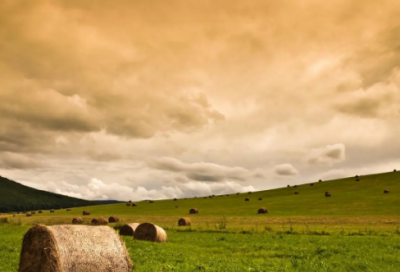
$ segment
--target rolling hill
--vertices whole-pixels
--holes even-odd
[[[14,212],[18,212],[42,209],[57,209],[65,207],[76,207],[92,205],[116,203],[119,201],[89,201],[48,192],[28,187],[8,179],[0,176],[0,213]]]

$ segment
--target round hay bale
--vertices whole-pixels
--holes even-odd
[[[356,175],[355,178],[358,178],[360,176]]]
[[[67,212],[72,210],[69,208],[66,209]]]
[[[187,198],[184,199],[187,200]]]
[[[37,213],[34,211],[31,212],[32,216],[33,215]]]
[[[360,181],[359,177],[358,179],[357,177],[355,181],[357,182]]]
[[[329,192],[325,192],[325,197],[331,197],[331,193]]]
[[[296,191],[296,192],[293,193],[296,195],[298,195],[300,193]]]
[[[150,200],[149,203],[154,203],[154,201]]]
[[[126,203],[132,203],[132,201],[130,200]]]
[[[236,195],[239,195],[239,193],[236,193]]]
[[[189,213],[192,214],[197,214],[198,213],[198,209],[197,208],[194,208],[190,209]]]
[[[258,210],[258,214],[261,214],[268,213],[268,210],[264,207],[263,207]]]
[[[131,206],[131,203],[126,203],[126,206]]]
[[[287,185],[288,189],[290,186],[291,185]]]
[[[90,215],[90,211],[85,210],[82,212],[82,215],[86,216],[84,215]]]
[[[177,201],[177,198],[174,198],[174,201]]]
[[[320,182],[322,182],[321,178],[319,181]]]
[[[229,197],[230,195],[229,194],[225,195]]]
[[[177,208],[180,206],[175,206]]]
[[[249,190],[248,194],[252,194],[251,190],[250,192]]]
[[[393,172],[396,172],[398,170],[394,169]]]
[[[16,217],[15,213],[14,215],[13,213],[13,217]]]
[[[166,242],[167,240],[167,235],[165,231],[160,227],[156,225],[149,223],[141,223],[136,229],[134,233],[134,238],[138,240],[143,240],[157,242]]]
[[[31,217],[33,215],[29,212],[27,212],[26,215],[27,217]]]
[[[207,197],[204,197],[204,199],[207,199]]]
[[[138,205],[136,203],[132,203],[132,207],[136,207]]]
[[[96,218],[92,219],[91,224],[92,225],[97,225],[95,226],[102,225],[106,225],[108,224],[108,220],[106,218],[98,217],[100,218]]]
[[[72,224],[82,224],[83,222],[82,218],[80,217],[75,217],[74,219],[73,217]]]
[[[43,213],[43,211],[41,210],[39,210],[38,213]]]
[[[52,209],[51,208],[50,213],[54,213],[55,211],[56,210]]]
[[[191,226],[191,220],[189,218],[185,217],[181,218],[178,220],[178,226]]]
[[[388,190],[384,190],[385,195],[386,194],[390,192]]]
[[[297,185],[292,186],[295,188],[297,188]]]
[[[108,220],[109,223],[115,223],[119,222],[119,218],[116,216],[110,216]]]
[[[313,182],[312,184],[311,182],[310,186],[314,186]]]
[[[139,223],[131,223],[122,226],[119,232],[120,235],[125,236],[133,236],[137,227],[141,224]]]
[[[263,200],[263,198],[258,198],[259,201]]]
[[[56,271],[63,272],[104,272],[108,271],[119,272],[131,272],[133,268],[125,246],[122,240],[112,228],[105,226],[99,227],[95,227],[79,225],[59,225],[51,226],[37,225],[27,231],[24,236],[19,265],[19,272],[27,272],[31,271],[50,272]]]
[[[245,198],[245,201],[249,201],[249,198]]]
[[[210,194],[209,198],[211,199],[212,197]]]

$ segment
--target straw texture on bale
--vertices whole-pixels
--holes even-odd
[[[81,217],[75,217],[74,219],[73,217],[72,224],[82,224],[83,221]]]
[[[325,192],[325,197],[331,197],[331,193],[329,192]]]
[[[264,207],[263,207],[258,210],[258,214],[261,214],[268,213],[268,210]]]
[[[249,201],[249,199],[247,198],[245,198],[245,201]]]
[[[82,215],[90,215],[90,212],[88,211],[84,211],[83,210]]]
[[[29,212],[27,212],[26,215],[27,217],[31,217],[33,215]]]
[[[129,223],[131,224],[127,224],[123,226],[122,226],[119,232],[120,235],[125,236],[133,236],[137,227],[141,224],[139,223]]]
[[[54,213],[55,211],[56,210],[52,209],[51,208],[50,213]]]
[[[192,214],[197,214],[198,213],[198,209],[197,208],[194,208],[190,209],[189,213]]]
[[[134,238],[138,240],[143,240],[157,242],[166,242],[167,240],[167,235],[165,231],[160,227],[156,225],[149,223],[141,223],[136,229],[134,234]]]
[[[110,218],[109,216],[108,222],[111,223],[115,223],[119,222],[119,218],[116,216],[111,216]]]
[[[191,226],[191,220],[189,218],[185,217],[181,218],[178,220],[178,226]]]
[[[108,220],[105,218],[99,217],[101,218],[96,218],[92,219],[91,224],[94,225],[106,225],[108,224]]]
[[[22,247],[19,266],[19,272],[84,272],[132,272],[132,265],[124,243],[112,228],[104,226],[100,227],[65,225],[50,226],[36,225],[25,234]]]

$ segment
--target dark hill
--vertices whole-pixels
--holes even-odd
[[[118,201],[109,200],[107,201],[90,201],[66,196],[35,189],[18,183],[0,176],[0,213],[17,212],[45,209],[55,209],[86,206],[92,205],[118,203]]]

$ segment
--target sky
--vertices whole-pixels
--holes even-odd
[[[368,1],[339,0],[331,1],[310,0],[296,1],[248,1],[126,0],[106,1],[84,0],[46,0],[30,1],[1,0],[0,5],[0,175],[35,188],[86,199],[140,200],[187,197],[260,190],[363,174],[392,171],[400,165],[400,2],[396,0]]]

